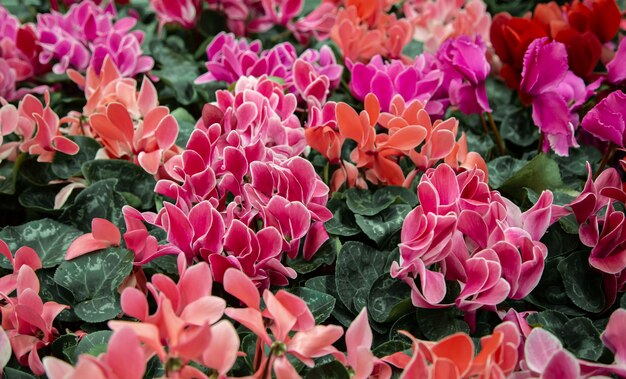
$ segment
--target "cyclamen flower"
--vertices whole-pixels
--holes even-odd
[[[47,377],[51,379],[80,379],[86,377],[96,378],[119,377],[130,379],[139,379],[143,378],[146,368],[146,356],[137,335],[131,328],[124,328],[113,333],[107,345],[107,352],[95,357],[89,354],[81,354],[75,367],[53,356],[48,356],[43,358],[43,364]]]
[[[339,47],[345,60],[366,62],[376,55],[380,55],[387,58],[397,59],[402,57],[402,49],[411,41],[412,25],[405,19],[397,19],[395,14],[386,14],[381,7],[378,11],[365,15],[376,19],[376,24],[370,25],[359,13],[359,9],[355,5],[351,5],[339,11],[337,17],[335,25],[331,31],[331,38]]]
[[[90,1],[72,5],[67,14],[63,15],[53,10],[51,13],[38,15],[37,29],[40,36],[40,44],[43,50],[40,56],[40,62],[44,64],[48,63],[55,59],[61,60],[53,66],[53,71],[58,74],[63,73],[71,66],[80,71],[84,71],[92,64],[95,71],[99,73],[106,56],[110,56],[120,70],[123,76],[131,77],[139,73],[149,71],[153,66],[154,62],[152,58],[143,55],[140,46],[143,39],[143,31],[131,31],[136,22],[135,18],[127,17],[114,21],[116,13],[112,3],[103,8]]]
[[[159,28],[161,29],[165,24],[174,23],[181,25],[186,28],[191,28],[195,26],[200,15],[201,5],[200,0],[155,0],[150,3],[156,12],[159,20]]]
[[[314,363],[313,358],[318,358],[328,354],[337,354],[337,350],[332,344],[340,338],[343,333],[342,327],[334,325],[316,325],[312,314],[305,302],[301,299],[283,290],[279,290],[275,295],[266,289],[262,295],[265,309],[261,312],[261,299],[252,281],[238,270],[230,269],[224,275],[224,289],[243,303],[247,308],[227,308],[225,314],[252,331],[258,338],[256,353],[264,356],[254,358],[259,364],[257,375],[261,375],[265,365],[271,366],[271,370],[279,377],[292,378],[299,377],[297,372],[288,359],[287,355],[296,358],[308,366],[313,367]],[[271,355],[266,357],[266,347],[271,349]],[[266,330],[271,330],[271,336]]]
[[[626,60],[626,43],[622,40],[620,43],[615,55],[611,61],[606,65],[607,71],[607,80],[611,83],[616,85],[622,83],[626,78],[626,69],[623,64],[619,64],[625,60]]]
[[[524,66],[520,87],[520,91],[532,98],[533,106],[533,120],[545,136],[543,150],[546,151],[550,148],[560,155],[567,156],[569,147],[578,147],[574,134],[579,121],[576,111],[591,95],[600,84],[599,80],[586,87],[583,81],[572,72],[568,70],[566,46],[559,42],[549,42],[548,37],[535,40],[531,43],[524,57]]]
[[[311,93],[321,103],[325,100],[328,90],[336,88],[341,80],[342,66],[337,64],[332,50],[324,45],[320,50],[308,49],[298,57],[294,46],[287,42],[279,44],[268,50],[262,50],[261,42],[256,40],[249,43],[244,38],[236,39],[234,35],[222,32],[215,37],[207,47],[207,61],[206,65],[208,72],[197,78],[195,82],[199,84],[214,81],[236,82],[241,76],[251,76],[260,77],[266,75],[285,80],[284,86],[289,92],[298,93],[305,100]],[[323,88],[314,90],[320,83]]]
[[[583,119],[581,125],[583,129],[599,139],[605,141],[609,141],[617,146],[622,147],[626,146],[626,139],[625,135],[626,129],[626,94],[621,91],[615,91],[603,99],[588,112]]]
[[[452,304],[440,304],[446,293],[445,280],[457,280],[461,286],[461,292],[456,300],[457,307],[467,311],[474,311],[485,306],[495,306],[507,298],[520,299],[528,295],[539,282],[548,250],[539,240],[553,221],[552,212],[552,193],[544,192],[535,206],[523,213],[512,203],[501,198],[496,191],[490,191],[485,181],[483,172],[475,169],[457,175],[449,166],[442,164],[423,175],[418,188],[419,206],[409,213],[403,225],[400,248],[401,260],[392,264],[391,276],[402,278],[412,289],[412,301],[416,306],[432,308],[446,307]],[[419,278],[421,285],[419,289],[414,281]],[[437,262],[440,266],[439,270],[432,270]]]
[[[485,82],[490,70],[486,57],[487,49],[485,44],[479,36],[474,39],[466,36],[462,36],[454,39],[449,39],[441,45],[436,55],[439,62],[439,66],[444,75],[443,87],[447,89],[450,97],[451,105],[457,106],[463,113],[468,114],[491,112],[487,97]]]
[[[4,283],[6,290],[17,289],[15,298],[9,296],[10,292],[0,292],[6,303],[0,309],[2,317],[2,327],[7,333],[14,353],[19,363],[24,366],[29,366],[30,370],[37,375],[43,375],[45,371],[39,356],[38,350],[50,345],[58,335],[58,330],[52,326],[54,319],[65,309],[70,307],[51,301],[44,303],[39,295],[40,283],[34,270],[42,267],[38,256],[32,252],[26,257],[28,253],[21,248],[16,253],[14,267],[18,268],[15,287],[8,283]],[[10,252],[1,246],[3,255]],[[20,259],[27,259],[27,261],[19,263]]]
[[[481,36],[484,41],[488,42],[491,23],[491,16],[487,11],[485,3],[479,0],[412,0],[404,3],[403,10],[409,20],[415,27],[414,39],[423,43],[426,50],[434,53],[447,39],[463,35],[471,37]]]
[[[362,101],[368,93],[374,93],[380,101],[381,109],[386,112],[390,110],[391,100],[396,94],[400,94],[406,103],[416,99],[425,104],[427,112],[435,117],[442,117],[448,105],[448,99],[436,96],[443,82],[443,73],[438,67],[437,61],[430,54],[424,54],[415,58],[414,64],[405,64],[399,60],[392,60],[385,63],[380,55],[375,56],[366,64],[358,62],[354,63],[347,61],[347,66],[351,73],[350,90],[355,98]]]

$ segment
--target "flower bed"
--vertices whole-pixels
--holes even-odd
[[[8,0],[0,8],[0,367],[7,378],[311,378],[559,378],[626,377],[626,46],[623,2],[596,0],[556,2],[475,0],[180,0],[80,1]]]

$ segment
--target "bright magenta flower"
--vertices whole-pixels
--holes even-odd
[[[582,121],[581,127],[594,136],[603,141],[609,141],[620,147],[626,146],[626,139],[625,135],[626,129],[626,94],[619,90],[611,93],[592,108],[585,116]]]
[[[172,23],[179,24],[186,28],[193,28],[195,25],[200,15],[201,5],[201,0],[155,0],[150,3],[156,12],[159,20],[159,28],[161,29],[165,24]]]
[[[586,86],[582,79],[576,76],[568,67],[567,53],[565,45],[556,41],[551,42],[545,37],[533,41],[529,46],[524,57],[524,65],[520,87],[522,93],[532,98],[533,108],[533,120],[545,137],[543,149],[545,153],[550,148],[560,155],[567,156],[569,147],[579,147],[574,135],[579,122],[578,116],[575,111],[590,97],[600,84],[599,80]]]

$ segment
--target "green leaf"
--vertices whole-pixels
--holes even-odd
[[[373,193],[371,191],[354,188],[347,190],[344,194],[347,206],[353,213],[365,216],[373,216],[387,208],[391,205],[398,202],[408,204],[413,207],[418,203],[417,194],[402,187],[389,186],[380,189]]]
[[[176,145],[181,147],[185,147],[191,135],[195,128],[196,120],[186,109],[181,107],[182,108],[178,108],[171,112],[172,116],[174,116],[178,122],[179,130],[178,136],[176,140]]]
[[[527,147],[535,145],[537,143],[539,136],[538,128],[534,124],[529,110],[525,108],[514,108],[508,111],[500,125],[500,132],[503,139],[516,145],[523,147]]]
[[[401,230],[405,217],[408,215],[412,208],[411,206],[404,204],[393,205],[374,216],[368,217],[356,214],[355,219],[357,224],[366,235],[375,242],[380,247],[395,233]]]
[[[526,163],[526,161],[519,160],[509,156],[503,156],[490,161],[487,163],[489,174],[489,185],[495,189],[498,188],[517,171],[521,169]]]
[[[55,197],[64,186],[63,184],[59,185],[55,185],[42,187],[37,187],[35,186],[29,187],[21,193],[18,198],[19,203],[25,208],[35,211],[50,214],[57,214],[61,213],[63,208],[66,208],[71,201],[66,202],[62,208],[58,209],[54,209]]]
[[[381,358],[399,352],[409,349],[411,349],[411,344],[406,342],[402,340],[390,340],[381,344],[374,349],[373,352],[375,356]]]
[[[406,44],[402,51],[402,54],[407,56],[413,59],[417,56],[423,53],[424,45],[422,42],[412,39],[411,40],[407,46]]]
[[[44,186],[48,185],[50,181],[57,180],[59,179],[53,172],[51,168],[52,164],[48,163],[37,162],[36,157],[27,157],[22,163],[19,169],[19,172],[22,177],[32,184],[38,186]]]
[[[17,159],[13,162],[7,160],[0,162],[0,194],[4,194],[11,195],[15,193],[17,179],[20,168],[22,164],[26,158],[26,154],[20,154]]]
[[[287,265],[295,270],[297,273],[302,274],[310,273],[323,265],[330,265],[334,262],[338,252],[341,247],[341,243],[338,238],[332,237],[327,240],[313,256],[310,260],[306,261],[302,254],[300,254],[294,259],[287,258]]]
[[[77,361],[81,354],[88,354],[93,356],[97,356],[97,353],[106,351],[108,342],[113,332],[109,330],[102,330],[96,332],[90,333],[86,335],[82,338],[78,344],[74,354],[74,361]]]
[[[68,155],[61,152],[57,152],[54,157],[51,168],[55,175],[64,179],[81,175],[81,168],[82,164],[95,158],[97,152],[102,146],[93,138],[82,136],[69,136],[68,138],[75,142],[79,147],[80,149],[78,153],[74,155]]]
[[[134,256],[132,252],[121,248],[110,248],[88,254],[66,262],[60,265],[55,274],[55,282],[71,291],[77,303],[74,308],[77,315],[85,321],[93,323],[112,319],[120,313],[119,294],[117,290],[119,286],[132,270]]]
[[[384,273],[375,280],[370,289],[368,299],[368,310],[372,319],[378,322],[390,322],[396,320],[413,309],[411,301],[411,291],[409,286],[401,280],[391,277],[389,273]]]
[[[550,332],[555,335],[559,335],[564,325],[569,321],[568,317],[564,314],[560,312],[551,310],[548,310],[540,312],[528,314],[527,320],[529,324],[534,327],[540,327]]]
[[[544,271],[538,284],[532,292],[524,299],[527,301],[543,309],[553,310],[561,312],[569,316],[578,316],[585,315],[583,311],[574,305],[568,296],[564,287],[563,280],[559,272],[558,267],[559,263],[563,260],[562,256],[553,257],[548,256],[545,265]]]
[[[57,284],[54,280],[55,268],[50,268],[48,269],[42,269],[35,271],[40,283],[40,288],[39,295],[44,302],[53,301],[62,304],[70,305],[75,303],[74,298],[71,292],[65,288]],[[73,322],[81,320],[74,313],[72,308],[63,310],[57,317],[56,320],[67,322]]]
[[[60,359],[67,361],[71,361],[75,349],[77,344],[77,336],[73,334],[66,334],[60,336],[52,343],[51,348],[51,355]]]
[[[349,210],[345,202],[338,198],[334,197],[328,201],[327,206],[330,211],[333,212],[333,218],[325,223],[325,227],[328,233],[337,236],[343,236],[347,237],[356,235],[360,233],[360,229],[356,223],[354,214]]]
[[[288,289],[290,292],[304,300],[309,308],[314,317],[316,324],[319,324],[326,320],[331,314],[334,308],[336,300],[333,296],[307,287],[296,287]]]
[[[85,163],[82,167],[83,174],[88,181],[92,183],[108,179],[117,179],[115,190],[122,193],[127,192],[133,194],[140,199],[140,204],[137,206],[142,209],[150,209],[154,207],[154,189],[156,182],[153,176],[143,170],[141,167],[129,162],[121,160],[93,160]]]
[[[575,250],[578,245],[579,237],[566,233],[559,224],[553,224],[547,231],[541,239],[548,249],[550,258],[551,258],[569,253]]]
[[[340,362],[336,361],[332,361],[315,367],[310,370],[306,376],[306,379],[349,379],[350,376],[347,370]]]
[[[328,294],[332,296],[337,300],[339,300],[339,296],[335,284],[334,276],[330,275],[325,275],[312,278],[306,281],[305,286],[308,288],[313,289],[319,292]],[[341,301],[336,301],[331,315],[345,327],[349,327],[355,316]]]
[[[437,341],[445,337],[458,332],[463,332],[469,334],[470,330],[468,324],[464,321],[457,318],[461,313],[456,308],[434,309],[419,308],[417,312],[417,321],[420,329],[427,338],[432,341]]]
[[[3,378],[10,379],[35,379],[35,376],[32,375],[23,371],[8,367],[5,367],[3,371]]]
[[[600,333],[589,319],[582,317],[577,317],[566,322],[561,329],[560,337],[563,343],[565,348],[581,359],[595,361],[599,359],[603,352],[603,344],[600,338]]]
[[[568,296],[575,305],[588,312],[596,313],[601,311],[605,304],[605,299],[602,287],[602,275],[590,266],[588,260],[588,253],[584,252],[576,252],[563,259],[558,265],[558,270],[562,277],[565,290]]]
[[[545,154],[539,154],[520,169],[515,171],[514,174],[504,181],[498,188],[502,192],[508,194],[513,198],[522,201],[526,194],[524,187],[527,187],[540,194],[543,190],[550,189],[554,189],[562,186],[562,182],[559,169],[557,163]],[[492,172],[490,166],[490,173]]]
[[[13,254],[22,246],[28,246],[34,249],[41,259],[43,267],[47,268],[55,266],[63,262],[67,250],[74,239],[83,234],[82,232],[72,227],[50,219],[41,219],[17,226],[5,227],[0,233],[0,238],[6,242]],[[13,268],[9,262],[4,256],[0,256],[0,267],[7,269]]]
[[[199,67],[191,54],[183,53],[185,42],[175,36],[170,36],[165,43],[156,39],[152,41],[151,47],[154,57],[157,62],[157,69],[150,72],[160,78],[162,82],[174,92],[175,99],[183,105],[189,105],[196,99],[196,92],[193,83],[199,75]],[[183,49],[180,49],[178,45],[182,45]]]
[[[354,312],[358,313],[367,302],[367,297],[371,286],[380,275],[389,271],[390,265],[394,258],[394,254],[387,252],[382,252],[360,242],[350,241],[343,245],[337,257],[335,282],[337,291],[341,300],[346,306]]]
[[[117,183],[117,179],[106,179],[95,183],[83,190],[75,199],[72,205],[65,209],[59,219],[66,223],[72,225],[85,232],[91,232],[91,223],[94,218],[103,218],[109,220],[123,230],[124,224],[121,209],[127,203],[122,196],[114,190]]]

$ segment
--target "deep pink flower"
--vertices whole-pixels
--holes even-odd
[[[590,110],[585,116],[582,121],[582,128],[599,139],[605,141],[609,141],[620,147],[626,146],[626,139],[625,135],[626,129],[626,94],[619,90],[613,92],[603,99]]]
[[[190,28],[194,27],[200,15],[201,5],[201,0],[155,0],[150,3],[156,12],[159,20],[159,27],[161,28],[168,23],[175,23],[181,25],[186,28]]]
[[[308,45],[310,38],[315,37],[318,41],[322,41],[328,38],[335,23],[337,10],[337,5],[330,1],[324,1],[318,6],[312,12],[296,21],[289,26],[298,42],[304,46]]]
[[[568,147],[578,147],[574,134],[575,129],[578,125],[578,117],[573,111],[580,107],[599,85],[601,81],[597,81],[585,87],[584,82],[568,69],[568,64],[566,48],[562,43],[555,41],[550,42],[548,38],[541,38],[533,41],[529,46],[524,57],[524,64],[520,89],[525,94],[533,98],[533,120],[540,130],[546,136],[543,148],[545,152],[550,148],[560,155],[568,155]]]
[[[487,47],[479,35],[475,39],[465,36],[461,36],[445,41],[439,48],[436,55],[444,75],[444,85],[450,96],[451,105],[457,106],[464,114],[491,112],[486,92],[485,82],[490,70],[490,66],[486,59]]]
[[[299,15],[302,9],[303,4],[303,0],[261,0],[261,6],[263,10],[263,14],[259,17],[252,20],[248,25],[249,31],[257,33],[267,31],[275,25],[288,26],[288,25],[292,19]]]
[[[624,67],[624,64],[620,64],[620,62],[624,62],[626,59],[626,43],[622,40],[620,43],[615,55],[611,61],[606,65],[607,69],[607,77],[608,81],[614,84],[619,84],[625,80],[626,80],[626,67]]]

